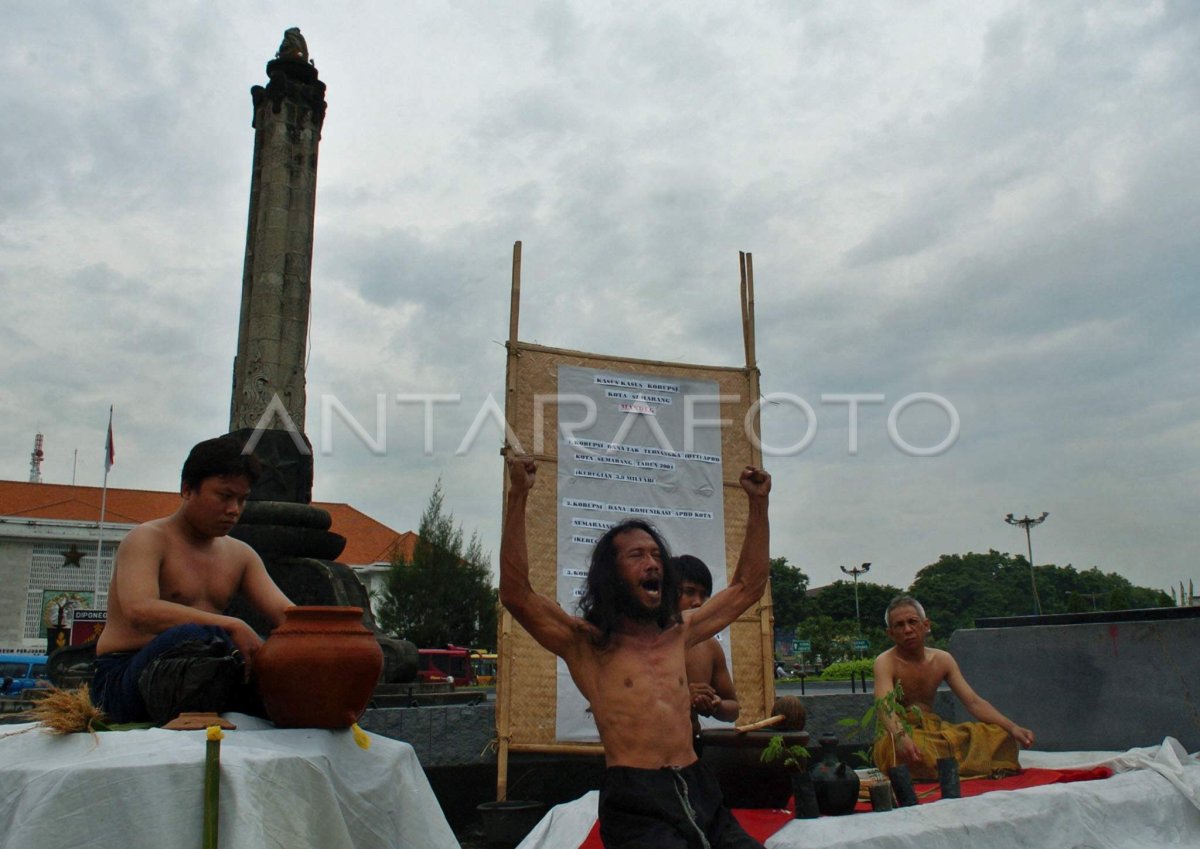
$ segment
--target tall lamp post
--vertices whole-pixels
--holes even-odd
[[[857,579],[859,575],[869,571],[871,564],[868,562],[863,562],[860,567],[852,568],[848,568],[844,566],[840,566],[841,571],[852,576],[854,585],[854,591],[856,614],[856,628],[859,636],[861,636],[861,624],[859,610],[859,599],[857,589]]]
[[[1021,519],[1015,519],[1012,513],[1006,515],[1005,520],[1010,525],[1022,527],[1025,531],[1027,538],[1027,547],[1031,572],[1031,583],[1035,605],[1035,611],[1037,615],[1041,615],[1042,611],[1037,590],[1033,563],[1030,532],[1032,527],[1039,525],[1048,517],[1048,512],[1043,512],[1040,517],[1032,518],[1027,515]]]

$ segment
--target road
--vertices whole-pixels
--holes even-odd
[[[804,681],[803,693],[800,680],[788,680],[776,681],[775,688],[777,695],[805,695],[831,693],[852,693],[850,681],[826,681],[815,678],[809,678]],[[495,702],[495,687],[480,688],[485,691],[489,702]],[[862,681],[857,681],[854,692],[863,692]],[[869,692],[872,685],[871,679],[867,679],[866,685]]]
[[[840,693],[863,692],[863,684],[861,680],[856,680],[854,689],[852,690],[850,680],[836,681],[827,681],[814,678],[807,678],[804,683],[802,692],[801,682],[797,680],[776,680],[775,685],[776,695],[808,695],[816,693]],[[872,680],[867,678],[866,685],[868,693],[872,685]]]

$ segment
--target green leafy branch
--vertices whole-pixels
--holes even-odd
[[[889,717],[894,718],[901,730],[911,738],[914,727],[910,720],[910,716],[920,719],[921,709],[915,705],[907,707],[903,704],[903,688],[901,682],[897,680],[890,691],[872,701],[860,718],[844,718],[838,721],[840,725],[848,727],[857,727],[861,733],[869,736],[873,742],[885,736],[889,738],[893,747],[893,757],[895,757],[895,741],[887,721]],[[866,763],[870,763],[871,759],[866,748],[855,754]]]
[[[760,755],[760,761],[767,764],[782,760],[782,765],[786,768],[800,770],[804,769],[810,756],[808,749],[802,745],[796,744],[789,746],[785,744],[783,735],[775,735],[770,739]]]

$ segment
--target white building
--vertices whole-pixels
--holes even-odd
[[[119,541],[137,524],[173,513],[179,504],[179,493],[108,488],[103,525],[100,521],[101,488],[11,481],[0,481],[0,651],[46,651],[46,627],[55,623],[60,611],[65,618],[75,609],[105,609],[113,559]],[[399,533],[344,503],[312,502],[332,515],[332,531],[345,537],[348,544],[338,560],[354,569],[368,590],[373,606],[384,582],[393,552],[398,548],[408,557],[418,536],[412,532]]]

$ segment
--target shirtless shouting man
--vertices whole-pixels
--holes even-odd
[[[247,544],[227,536],[238,520],[261,466],[252,455],[243,454],[241,442],[229,436],[203,441],[191,450],[181,472],[181,503],[174,514],[135,527],[119,545],[109,590],[107,623],[98,641],[92,698],[111,721],[119,723],[152,720],[159,725],[183,711],[245,709],[254,703],[247,686],[255,654],[264,641],[245,621],[222,613],[238,590],[276,627],[283,621],[283,610],[293,604],[270,578],[260,557]]]
[[[532,458],[516,457],[507,459],[510,484],[500,552],[500,601],[541,645],[564,659],[577,687],[590,704],[605,751],[606,770],[599,802],[600,833],[606,847],[758,847],[724,807],[715,776],[699,763],[692,745],[691,701],[686,664],[686,649],[712,637],[760,599],[769,574],[768,473],[748,466],[739,477],[749,502],[749,517],[737,567],[728,586],[701,607],[679,614],[675,572],[663,567],[669,557],[666,545],[652,526],[634,519],[611,528],[595,545],[578,617],[569,615],[556,602],[534,592],[529,581],[525,522],[528,493],[534,484],[537,467]]]

